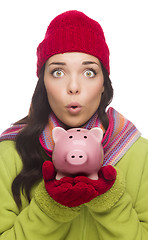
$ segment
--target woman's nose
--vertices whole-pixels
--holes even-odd
[[[79,81],[77,77],[72,77],[74,78],[70,78],[68,83],[67,90],[68,94],[80,94],[80,85]]]

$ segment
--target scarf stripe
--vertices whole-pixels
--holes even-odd
[[[102,142],[103,147],[104,151],[104,159],[103,166],[109,165],[109,164],[114,166],[124,155],[134,143],[141,135],[141,134],[133,124],[114,109],[113,108],[109,108],[107,112],[107,113],[109,120],[109,126],[106,132],[106,134],[105,131],[101,123],[100,122],[97,112],[93,115],[89,121],[84,125],[81,127],[89,130],[95,127],[99,127],[103,130],[105,134]],[[66,129],[65,125],[57,119],[53,112],[51,113],[49,117],[49,121],[47,125],[43,131],[39,139],[42,146],[50,157],[52,157],[52,152],[54,145],[54,143],[52,137],[52,129],[56,127],[62,127]],[[15,140],[17,135],[26,125],[24,124],[22,125],[15,125],[8,129],[5,132],[4,131],[0,137],[0,141],[7,140]]]
[[[111,165],[115,165],[124,155],[138,138],[139,138],[141,134],[131,122],[125,118],[120,114],[112,108],[110,108],[108,112],[108,116],[110,121],[110,132],[112,133],[108,139],[108,141],[106,145],[105,146],[103,142],[104,148],[104,160],[103,165],[105,166],[109,164]],[[107,137],[103,140],[107,141]]]
[[[26,126],[26,124],[23,124],[19,125],[14,125],[11,127],[5,130],[0,136],[0,142],[4,140],[16,140],[16,137],[19,132]]]

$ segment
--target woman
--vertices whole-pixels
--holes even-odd
[[[112,108],[106,109],[113,97],[113,91],[109,75],[110,71],[109,64],[109,52],[101,25],[81,12],[77,11],[69,11],[59,15],[50,23],[43,41],[39,44],[37,52],[38,61],[37,66],[37,74],[39,78],[32,100],[28,116],[17,123],[1,135],[0,152],[0,187],[1,191],[0,204],[0,239],[17,239],[26,240],[38,239],[42,240],[55,239],[71,240],[76,239],[123,239],[146,240],[148,236],[148,179],[147,174],[148,166],[148,141],[142,138],[140,133],[133,124]],[[103,166],[99,172],[99,180],[91,180],[84,176],[71,177],[55,180],[55,170],[52,163],[53,140],[51,135],[52,129],[58,125],[66,129],[77,127],[89,129],[97,126],[103,129],[104,135],[102,143],[104,150],[104,159]]]

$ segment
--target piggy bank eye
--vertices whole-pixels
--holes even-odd
[[[74,137],[73,136],[69,136],[70,139]]]
[[[88,136],[84,136],[85,140],[87,137]]]

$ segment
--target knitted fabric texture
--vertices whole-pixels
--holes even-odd
[[[52,56],[56,54],[64,53],[69,52],[81,52],[92,55],[98,58],[102,63],[108,72],[110,74],[109,59],[109,51],[102,28],[99,23],[85,15],[84,13],[75,10],[71,10],[63,13],[54,18],[49,25],[46,32],[44,40],[40,43],[37,49],[37,76],[39,77],[41,69],[47,60]]]
[[[18,134],[26,125],[27,124],[22,124],[20,125],[14,125],[4,131],[0,136],[0,142],[4,140],[13,140],[15,141]]]
[[[94,127],[101,127],[105,134],[103,139],[102,141],[104,152],[104,159],[103,166],[105,166],[109,164],[113,166],[117,163],[134,143],[141,135],[141,134],[133,124],[122,115],[112,108],[108,108],[107,114],[109,119],[109,126],[106,132],[106,134],[103,127],[100,121],[97,113],[95,113],[89,121],[83,126],[81,127],[88,129],[90,129]],[[54,143],[52,137],[52,129],[59,126],[64,128],[64,124],[60,122],[52,112],[49,117],[49,122],[45,128],[44,129],[40,137],[40,142],[42,146],[50,157],[52,157],[52,152],[54,145]],[[17,135],[25,126],[26,125],[15,125],[3,132],[1,136],[0,137],[0,141],[5,140],[15,140]]]
[[[45,187],[49,195],[56,201],[61,204],[65,206],[71,207],[75,207],[90,201],[94,198],[105,193],[106,192],[112,187],[116,179],[117,172],[113,166],[109,165],[101,168],[97,175],[99,176],[98,180],[94,180],[90,179],[85,176],[68,177],[64,177],[59,180],[49,178],[53,169],[52,167],[51,169],[52,163],[49,161],[45,161],[43,164],[43,176],[45,184]]]

